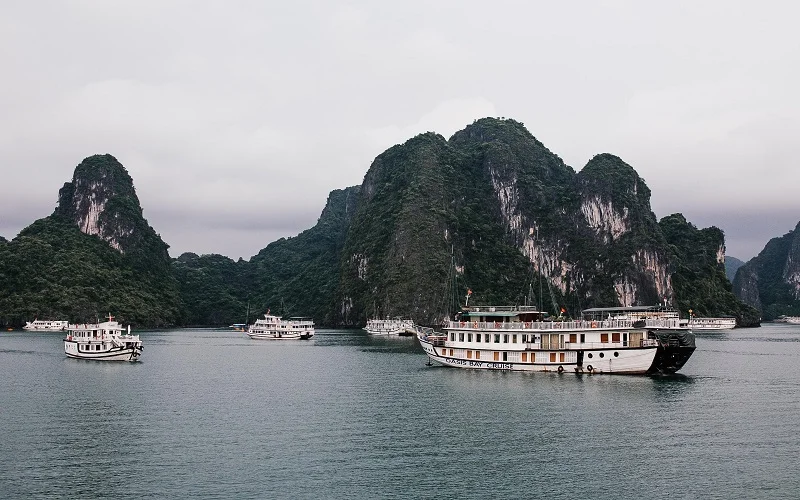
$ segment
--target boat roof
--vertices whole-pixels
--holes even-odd
[[[462,308],[461,315],[464,316],[482,316],[505,317],[515,317],[521,314],[547,314],[538,310],[533,306],[474,306]]]
[[[637,306],[619,307],[597,308],[584,309],[581,313],[585,314],[612,312],[645,312],[668,311],[673,311],[671,307],[657,306]]]

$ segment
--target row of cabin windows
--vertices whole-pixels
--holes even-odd
[[[562,352],[549,352],[546,359],[540,359],[538,362],[565,363],[566,353]],[[534,363],[536,359],[536,353],[521,352],[521,362],[525,363],[529,362]],[[499,352],[495,351],[493,354],[493,361],[508,361],[508,352]],[[481,359],[481,351],[466,350],[466,359]],[[454,356],[454,349],[450,348],[449,353],[450,358]],[[443,349],[442,354],[446,356],[448,355],[448,349]],[[538,353],[539,357],[544,357],[546,353]],[[603,353],[600,353],[600,357],[603,357]],[[613,355],[618,356],[616,352]],[[589,356],[591,359],[591,354]]]
[[[505,334],[484,334],[476,333],[474,336],[475,342],[481,343],[483,338],[483,343],[501,343],[501,338],[503,343],[509,343],[509,336],[512,343],[518,343],[518,334],[511,335]],[[473,342],[473,334],[470,333],[458,332],[458,342]],[[569,343],[578,343],[578,335],[580,338],[579,343],[585,343],[585,334],[573,334],[569,334]],[[524,334],[519,336],[522,343],[536,342],[536,336]],[[620,332],[611,332],[611,343],[619,343],[621,336]],[[600,343],[609,343],[609,333],[600,333]],[[450,341],[456,341],[456,332],[450,332]],[[627,333],[625,336],[627,342]]]
[[[101,330],[94,330],[90,331],[75,331],[70,333],[75,337],[89,337],[89,338],[102,336],[104,332]]]
[[[101,345],[99,344],[86,345],[82,345],[78,344],[78,350],[81,351],[85,352],[94,351],[100,351],[101,349]]]

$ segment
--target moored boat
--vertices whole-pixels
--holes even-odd
[[[269,312],[262,318],[257,320],[254,324],[249,326],[247,334],[251,339],[264,340],[303,340],[312,338],[315,332],[312,318],[294,317],[285,320],[278,316],[270,315]]]
[[[32,322],[27,322],[23,327],[24,330],[31,331],[61,331],[65,330],[68,325],[68,321],[60,321],[40,320],[36,319]]]
[[[416,327],[413,320],[409,319],[395,318],[387,318],[385,319],[369,319],[364,329],[371,335],[388,335],[411,336],[416,333]]]
[[[676,316],[643,316],[639,308],[614,308],[584,310],[584,319],[567,321],[546,320],[543,313],[530,306],[482,306],[465,308],[456,319],[446,321],[441,334],[423,328],[418,335],[419,342],[431,360],[443,365],[464,368],[543,372],[605,373],[622,374],[672,373],[681,368],[694,350],[694,338],[684,321]]]
[[[732,317],[721,317],[717,318],[703,317],[692,317],[689,321],[688,325],[693,331],[704,330],[717,330],[732,329],[736,327],[736,319]]]
[[[126,332],[120,324],[109,314],[109,321],[93,324],[68,324],[67,329],[67,335],[64,341],[65,352],[68,357],[82,359],[108,361],[137,361],[142,354],[143,346],[139,335],[131,335],[129,324]]]

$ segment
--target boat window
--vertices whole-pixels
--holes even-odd
[[[466,354],[467,359],[471,359],[472,357],[472,352],[471,350],[467,350]]]
[[[500,336],[499,334],[495,334],[494,337],[494,343],[500,343]]]
[[[496,351],[494,353],[494,361],[499,361],[499,355],[500,353]]]
[[[490,343],[490,334],[485,334],[484,341],[486,343]]]
[[[550,354],[549,352],[550,362],[556,362],[556,354],[555,352],[551,352]]]
[[[577,341],[577,334],[570,334],[569,337],[569,342],[572,343],[576,343]]]
[[[450,334],[450,339],[451,341],[455,341],[455,334],[456,333],[452,332]]]
[[[512,343],[517,343],[517,335],[515,334],[513,335],[512,336]]]
[[[503,343],[508,343],[509,337],[509,335],[505,334],[507,335],[503,335]]]
[[[475,354],[476,359],[480,359],[480,355],[481,351],[476,351]]]
[[[602,352],[600,352],[599,355],[600,358],[603,358],[604,357],[604,353]]]
[[[521,354],[521,358],[522,362],[527,362],[527,353],[524,352]]]
[[[565,363],[565,354],[564,352],[560,352],[559,355],[559,361],[563,363],[564,361]]]
[[[467,336],[467,340],[468,342],[472,342],[473,338],[472,332],[471,334],[470,332]]]
[[[620,342],[620,333],[618,332],[613,332],[612,335],[612,342],[616,342],[616,343]]]
[[[614,353],[614,357],[618,357],[619,355],[619,353],[615,351]]]
[[[580,343],[585,343],[585,334],[580,334]]]
[[[623,346],[627,346],[628,344],[628,333],[626,332],[627,333],[623,333]]]
[[[601,333],[601,343],[607,343],[608,341],[608,333]]]
[[[588,353],[587,356],[587,357],[591,359],[593,356],[593,354],[592,353]]]
[[[503,354],[502,359],[503,357],[503,361],[507,361],[508,353],[506,352],[501,353]]]
[[[459,341],[462,342],[464,341],[464,334],[463,332],[459,332]]]

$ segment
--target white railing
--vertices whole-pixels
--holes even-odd
[[[584,320],[564,321],[520,322],[521,321],[505,322],[452,321],[447,321],[443,328],[453,330],[463,330],[468,331],[473,330],[484,330],[545,331],[576,330],[619,329],[648,328],[686,328],[679,319],[653,319],[641,320],[619,319],[606,319],[608,320],[592,321]]]

